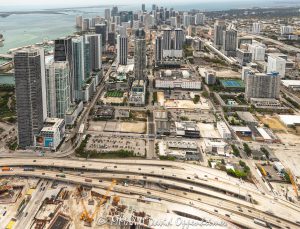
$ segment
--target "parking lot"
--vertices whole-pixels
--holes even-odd
[[[138,156],[144,156],[146,152],[146,141],[143,139],[134,138],[121,136],[117,136],[111,137],[113,136],[96,135],[92,135],[92,136],[88,142],[87,146],[87,150],[95,150],[100,152],[104,152],[121,150],[125,150],[132,151]]]

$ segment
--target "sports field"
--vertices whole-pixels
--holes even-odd
[[[220,80],[221,83],[223,87],[228,88],[244,88],[245,86],[243,81],[241,80],[235,80],[231,79],[233,80],[229,79],[231,80]]]
[[[108,91],[106,94],[107,97],[123,97],[123,92],[121,91]]]

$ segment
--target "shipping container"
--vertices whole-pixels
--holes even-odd
[[[9,167],[2,167],[2,171],[13,171],[13,169]]]

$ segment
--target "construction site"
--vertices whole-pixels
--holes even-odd
[[[292,173],[286,169],[291,185],[287,181],[280,183],[269,182],[272,186],[266,195],[259,183],[255,184],[230,177],[224,172],[204,167],[181,163],[144,160],[73,160],[71,164],[69,160],[61,159],[8,159],[0,160],[1,171],[0,214],[0,221],[1,229],[67,229],[104,228],[110,229],[155,228],[186,228],[186,224],[198,225],[190,228],[198,228],[205,222],[207,228],[242,228],[246,225],[250,225],[250,228],[267,228],[259,225],[273,226],[277,224],[282,228],[297,228],[299,212],[299,197],[287,199],[280,190],[284,189],[289,192],[286,196],[294,196],[294,191],[298,197],[297,181]],[[265,168],[260,170],[265,180],[268,175],[267,165],[260,165]],[[276,169],[284,172],[278,164]],[[294,190],[290,189],[292,184]]]

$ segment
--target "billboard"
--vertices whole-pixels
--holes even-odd
[[[44,137],[42,136],[36,136],[36,146],[38,146],[43,147],[44,145]]]

